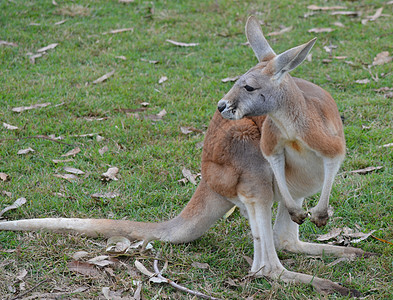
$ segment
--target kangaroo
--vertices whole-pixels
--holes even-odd
[[[299,241],[299,226],[307,216],[318,226],[324,226],[328,219],[327,208],[333,181],[345,154],[345,142],[341,119],[336,105],[330,94],[320,87],[302,79],[291,77],[288,73],[301,64],[315,43],[315,39],[278,55],[271,48],[263,34],[258,20],[252,16],[246,21],[246,35],[259,63],[241,76],[231,89],[218,103],[218,107],[206,133],[202,156],[202,178],[192,198],[179,215],[170,220],[159,223],[148,223],[123,220],[65,218],[46,218],[0,222],[0,230],[50,230],[58,232],[75,232],[94,237],[120,235],[145,241],[160,240],[175,243],[185,243],[195,240],[205,232],[235,204],[249,220],[254,244],[254,255],[251,273],[255,276],[262,276],[287,282],[311,284],[317,291],[329,293],[338,292],[343,295],[359,295],[357,291],[351,290],[329,280],[285,269],[278,258],[276,250],[284,249],[292,252],[313,255],[331,254],[337,256],[367,256],[371,254],[360,249]],[[301,208],[304,198],[322,190],[319,203],[307,213]],[[276,200],[279,204],[274,224],[272,227],[272,206]]]

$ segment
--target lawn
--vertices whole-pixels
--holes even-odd
[[[312,56],[291,74],[311,81],[329,91],[335,99],[343,118],[347,144],[347,156],[337,176],[330,200],[335,212],[326,227],[320,229],[307,220],[301,227],[302,239],[311,241],[335,228],[346,228],[367,233],[375,229],[374,237],[393,243],[393,123],[392,98],[393,64],[389,58],[393,53],[393,6],[392,1],[208,1],[102,1],[34,1],[5,0],[0,2],[0,171],[8,176],[0,177],[0,211],[23,196],[27,203],[3,215],[8,220],[37,217],[124,218],[141,221],[161,221],[176,216],[191,197],[196,187],[190,182],[184,182],[183,168],[198,175],[204,135],[217,103],[234,83],[221,80],[242,74],[256,63],[253,51],[245,44],[244,25],[249,15],[255,15],[261,22],[269,43],[279,53],[317,37]],[[249,279],[247,258],[252,256],[252,239],[247,220],[236,210],[227,218],[221,220],[199,240],[187,244],[173,245],[153,241],[153,250],[142,255],[136,252],[120,257],[110,266],[95,268],[94,275],[84,275],[69,269],[74,254],[81,250],[89,252],[84,260],[105,254],[106,240],[89,238],[71,234],[0,232],[0,299],[16,299],[21,295],[29,299],[50,297],[88,299],[105,299],[102,288],[130,298],[141,285],[143,299],[193,299],[191,295],[179,291],[165,284],[152,283],[133,266],[136,258],[152,271],[156,253],[161,253],[161,268],[167,260],[166,277],[191,289],[224,299],[315,299],[321,296],[309,286],[285,284],[264,279]],[[380,255],[366,259],[339,261],[332,257],[309,257],[279,251],[279,255],[288,269],[329,279],[360,291],[366,299],[393,299],[393,245],[371,237],[353,245]],[[102,180],[102,174],[112,167],[119,168],[117,180]],[[85,173],[64,178],[65,167],[77,168]],[[308,5],[346,7],[317,11]],[[375,58],[385,51],[389,52],[379,65]],[[318,199],[318,195],[306,200],[309,208]],[[78,147],[81,152],[68,156],[61,156]],[[364,173],[352,172],[368,167],[376,168]],[[181,42],[187,45],[175,45],[166,40]],[[323,32],[308,32],[321,28],[329,28]],[[25,155],[17,152],[30,148]],[[341,298],[331,294],[328,299]]]

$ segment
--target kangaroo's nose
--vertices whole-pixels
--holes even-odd
[[[220,100],[218,103],[217,107],[220,113],[224,111],[227,106],[227,101],[225,100]]]

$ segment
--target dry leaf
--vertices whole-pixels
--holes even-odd
[[[334,22],[333,25],[335,25],[335,26],[344,28],[345,26],[340,22]]]
[[[154,60],[149,60],[142,58],[141,57],[141,61],[148,62],[152,64],[158,64],[159,62],[160,61]]]
[[[99,135],[96,136],[96,141],[99,142],[101,142],[105,140],[105,138]]]
[[[70,271],[74,272],[91,277],[99,277],[100,275],[100,273],[94,265],[86,262],[72,261],[68,263],[67,266]]]
[[[389,56],[389,52],[388,51],[384,51],[382,52],[377,54],[373,61],[372,65],[382,65],[391,62],[393,59],[393,57],[391,56]]]
[[[108,260],[109,256],[107,255],[101,255],[99,256],[98,256],[89,260],[88,259],[88,263],[90,263],[96,265],[100,267],[104,267],[110,265],[114,263],[113,261]]]
[[[45,55],[46,54],[45,52],[43,53],[33,54],[29,55],[29,61],[33,64],[35,64],[35,61],[36,59],[41,57]]]
[[[338,11],[336,12],[331,12],[330,15],[337,15],[352,16],[356,16],[360,15],[360,13],[355,11]]]
[[[110,300],[133,300],[133,298],[127,296],[125,297],[121,297],[122,291],[111,291],[109,287],[102,287],[102,294],[103,294],[105,299]]]
[[[192,264],[193,267],[201,269],[206,269],[210,268],[209,264],[206,263],[194,262]]]
[[[126,252],[131,245],[131,244],[130,240],[125,237],[121,236],[113,236],[108,239],[106,247],[106,252],[110,253],[111,254],[122,254]]]
[[[159,80],[159,82],[157,83],[161,84],[166,81],[168,80],[167,76],[162,76]]]
[[[3,195],[8,197],[12,197],[12,193],[4,190],[0,193]],[[5,174],[4,173],[0,173],[0,175],[1,177],[1,174]]]
[[[149,277],[153,277],[156,275],[145,268],[147,267],[144,267],[142,263],[141,263],[137,260],[135,260],[135,266],[140,272]]]
[[[6,129],[11,130],[16,130],[20,128],[17,127],[3,122],[3,125]]]
[[[10,178],[8,174],[0,172],[0,180],[2,181],[6,181],[10,180]]]
[[[80,152],[81,152],[81,150],[79,147],[75,148],[60,156],[63,157],[74,156]]]
[[[65,19],[60,21],[59,21],[53,24],[55,25],[59,25],[63,24],[69,20]]]
[[[120,29],[110,30],[109,32],[105,32],[102,34],[115,34],[125,32],[132,31],[132,33],[134,29],[132,28],[122,28],[124,29]]]
[[[22,155],[27,154],[31,152],[35,152],[35,150],[29,147],[30,148],[24,149],[22,149],[17,152],[17,154]]]
[[[331,231],[325,234],[321,235],[316,239],[319,241],[327,241],[331,239],[335,238],[339,235],[341,234],[342,230],[341,228],[333,228]]]
[[[293,28],[291,25],[290,27],[286,27],[282,29],[279,31],[268,33],[267,36],[275,36],[280,35],[287,32],[291,31]]]
[[[382,15],[383,7],[379,8],[378,8],[376,12],[373,16],[370,16],[369,19],[370,21],[374,21]]]
[[[193,175],[189,169],[183,168],[182,171],[183,177],[184,175],[186,179],[190,182],[195,185],[197,185],[197,183],[195,179],[196,177],[196,175]]]
[[[150,115],[144,116],[144,118],[150,120],[154,121],[158,121],[162,120],[162,119],[167,113],[165,109],[161,110],[158,114],[154,115]]]
[[[112,167],[108,169],[107,172],[103,173],[101,176],[101,180],[104,181],[108,181],[112,180],[117,181],[116,175],[118,174],[119,170],[117,167]]]
[[[20,271],[16,277],[17,280],[22,281],[27,274],[28,273],[26,269],[24,269]]]
[[[72,174],[54,174],[53,176],[63,179],[68,180],[66,181],[72,182],[77,179],[78,179],[78,177]]]
[[[336,6],[326,7],[322,7],[315,5],[310,5],[306,7],[311,10],[319,10],[324,11],[331,10],[346,9],[346,7],[342,6]]]
[[[45,52],[49,50],[54,49],[58,44],[59,43],[54,43],[52,44],[51,44],[45,47],[38,49],[36,52],[40,53]]]
[[[17,46],[17,44],[12,42],[8,42],[3,40],[0,40],[0,45],[8,46],[12,46],[13,47]]]
[[[52,4],[56,6],[58,5],[56,1],[54,0],[52,0]]]
[[[97,151],[100,153],[98,154],[102,155],[108,151],[110,149],[106,146],[105,146]]]
[[[142,102],[139,104],[143,107],[146,107],[150,105],[150,103],[148,102]]]
[[[94,84],[96,84],[101,83],[105,81],[115,73],[115,70],[112,71],[100,77],[92,82]]]
[[[200,44],[198,43],[187,43],[179,42],[168,39],[166,41],[174,45],[182,47],[192,47],[197,46]]]
[[[247,262],[251,267],[253,263],[253,259],[248,256],[244,255],[243,256],[243,257]]]
[[[307,31],[310,33],[323,33],[327,32],[326,33],[334,31],[334,29],[330,28],[313,28]]]
[[[10,210],[18,208],[24,204],[26,203],[26,198],[22,197],[20,198],[19,198],[11,205],[5,208],[1,211],[0,212],[0,217],[5,213]]]
[[[182,133],[187,135],[188,134],[193,133],[191,132],[203,133],[203,131],[199,129],[197,129],[193,127],[180,127],[180,129]]]
[[[239,79],[241,77],[239,76],[235,76],[233,77],[228,77],[221,80],[223,83],[229,82],[233,82]]]
[[[372,231],[366,234],[367,233],[359,233],[355,236],[360,238],[353,240],[351,240],[352,245],[353,244],[358,243],[366,239],[372,235],[376,230],[372,230]]]
[[[53,159],[52,162],[56,164],[59,163],[65,163],[75,161],[72,159],[67,159],[61,160]]]
[[[363,79],[359,80],[354,81],[359,84],[366,84],[370,82],[370,80],[368,79]]]
[[[350,171],[347,173],[351,173],[362,174],[362,175],[370,173],[378,170],[383,168],[383,166],[379,166],[375,167],[368,167],[363,169],[353,170],[355,171]]]
[[[119,196],[119,194],[115,192],[108,192],[106,193],[95,193],[91,195],[91,197],[96,198],[106,198],[110,199],[115,198]]]
[[[223,219],[226,219],[233,214],[234,210],[235,211],[237,207],[236,205],[234,206],[227,212],[225,214],[223,217]]]
[[[123,60],[124,60],[128,59],[124,56],[115,56],[115,58]]]
[[[381,146],[379,146],[379,148],[384,147],[393,147],[393,143],[388,143],[390,144],[385,144]]]
[[[85,251],[78,251],[72,255],[72,258],[76,261],[77,261],[89,255],[89,253]]]
[[[334,56],[333,58],[338,60],[342,60],[347,59],[347,56]]]
[[[52,104],[48,102],[48,103],[35,104],[30,106],[26,106],[20,107],[12,108],[12,111],[17,112],[19,113],[24,111],[26,110],[30,110],[32,109],[45,107],[50,105]]]
[[[136,0],[119,0],[119,3],[132,3]]]
[[[86,173],[85,172],[76,168],[70,167],[64,167],[65,168],[63,168],[65,172],[66,170],[66,172],[78,175],[82,175]]]

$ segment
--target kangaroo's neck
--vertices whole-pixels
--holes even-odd
[[[283,137],[285,137],[290,140],[294,139],[301,134],[308,125],[306,111],[307,111],[306,102],[302,91],[298,87],[292,78],[289,75],[285,80],[287,81],[283,84],[281,89],[282,97],[280,106],[274,111],[268,114],[269,117],[274,123],[280,131]]]

